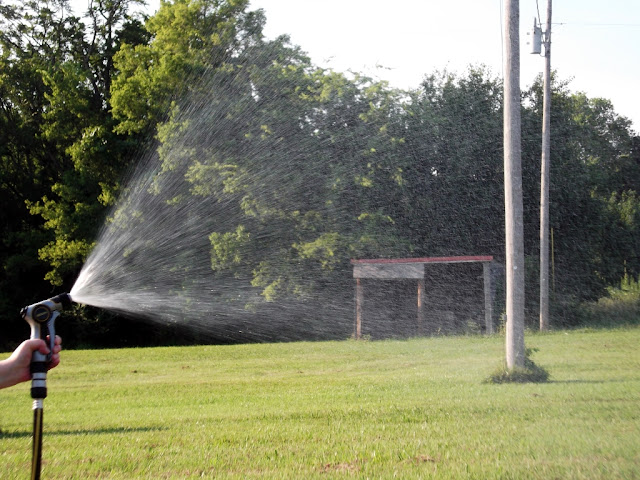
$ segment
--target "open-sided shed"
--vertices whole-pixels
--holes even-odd
[[[492,272],[496,270],[493,256],[451,256],[444,257],[405,258],[393,259],[354,259],[350,261],[353,266],[353,276],[356,281],[354,338],[360,339],[362,335],[364,289],[362,279],[394,280],[393,279],[415,280],[417,288],[417,319],[418,331],[423,331],[425,305],[425,266],[432,264],[475,263],[483,263],[483,276],[485,330],[487,334],[493,332],[494,303],[495,291]]]

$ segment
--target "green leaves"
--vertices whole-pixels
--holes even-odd
[[[211,244],[211,268],[215,271],[227,269],[233,266],[241,265],[243,262],[247,262],[247,253],[246,248],[250,240],[250,236],[243,225],[239,225],[234,232],[228,232],[224,233],[214,232],[209,235],[209,240]]]
[[[344,248],[344,240],[338,232],[328,232],[320,235],[319,237],[307,242],[301,243],[294,243],[293,247],[299,252],[299,256],[304,259],[312,259],[319,262],[323,270],[332,270],[338,266],[344,261],[344,257],[338,254],[340,250]]]
[[[59,287],[63,285],[66,276],[70,274],[74,274],[82,264],[93,247],[93,243],[85,240],[68,240],[64,238],[58,238],[54,242],[50,242],[39,250],[39,258],[48,264],[53,268],[45,275],[44,279],[48,281],[53,285]]]
[[[0,213],[5,226],[2,287],[18,283],[18,275],[43,277],[57,285],[71,283],[103,220],[106,208],[116,202],[123,173],[144,154],[157,155],[160,163],[146,192],[161,198],[170,184],[181,190],[157,205],[157,213],[195,215],[186,205],[201,204],[222,223],[206,230],[199,240],[210,260],[211,273],[249,285],[267,301],[345,291],[350,257],[393,257],[480,254],[503,256],[502,83],[485,69],[475,67],[459,75],[438,72],[428,75],[419,87],[406,93],[359,74],[344,74],[319,68],[285,36],[268,41],[263,35],[264,13],[250,11],[246,0],[180,0],[162,3],[158,13],[146,21],[131,12],[137,1],[92,2],[87,24],[69,16],[64,0],[49,2],[32,1],[0,9],[0,199],[7,208]],[[640,273],[639,152],[637,137],[608,101],[570,92],[566,84],[554,83],[552,131],[552,226],[555,232],[559,292],[590,298],[621,277],[624,260],[631,275]],[[523,154],[527,256],[537,256],[541,97],[538,84],[525,94],[523,110]],[[147,220],[137,205],[121,207],[113,216],[113,224],[124,228]],[[26,273],[15,267],[25,256],[21,243],[43,264],[30,264]],[[183,255],[178,270],[189,271],[189,260]]]

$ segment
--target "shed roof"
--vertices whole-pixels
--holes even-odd
[[[352,259],[350,263],[354,265],[361,264],[396,264],[419,263],[425,264],[428,263],[459,263],[482,262],[489,262],[493,261],[493,256],[448,256],[446,257],[433,257],[411,258],[376,259]]]

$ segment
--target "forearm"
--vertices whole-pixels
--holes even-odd
[[[40,339],[35,339],[25,340],[13,353],[8,359],[0,361],[0,388],[6,388],[31,379],[30,366],[33,352],[38,351],[45,356],[51,353],[49,369],[56,367],[60,363],[61,337],[55,336],[53,352],[50,352],[46,343]]]
[[[23,369],[15,368],[15,361],[11,358],[0,361],[0,388],[7,388],[30,379],[28,372]]]

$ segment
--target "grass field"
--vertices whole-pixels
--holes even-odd
[[[439,337],[394,341],[332,342],[80,351],[64,351],[61,366],[49,374],[49,396],[45,402],[45,433],[43,457],[43,479],[222,478],[448,478],[627,479],[640,478],[640,328],[608,330],[572,331],[526,335],[527,346],[539,349],[532,359],[551,373],[551,381],[543,384],[483,384],[503,359],[503,339],[498,336]],[[27,384],[0,391],[1,478],[28,478],[31,452],[31,402]]]

